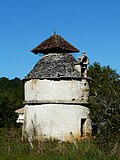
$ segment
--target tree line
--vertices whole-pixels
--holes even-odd
[[[23,106],[23,85],[22,80],[18,79],[20,78],[15,78],[11,80],[7,79],[9,78],[3,77],[1,78],[0,79],[0,128],[7,127],[16,126],[16,120],[18,116],[15,112],[18,108],[22,108]]]

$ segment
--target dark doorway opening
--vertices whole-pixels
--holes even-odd
[[[87,119],[83,118],[81,120],[81,137],[83,137],[83,127],[86,120]]]

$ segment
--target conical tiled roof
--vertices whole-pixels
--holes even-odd
[[[78,52],[80,51],[65,40],[60,36],[56,34],[53,35],[48,38],[48,39],[44,41],[36,47],[31,50],[31,52],[35,53],[33,54],[41,53],[45,54],[52,53],[69,53]]]
[[[48,54],[43,56],[34,67],[30,72],[24,79],[24,80],[35,79],[67,79],[65,78],[73,79],[80,78],[80,74],[75,68],[74,64],[76,61],[74,57],[71,54],[67,53],[50,53]]]

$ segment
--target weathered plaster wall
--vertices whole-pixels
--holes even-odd
[[[40,101],[54,101],[61,100],[65,102],[69,102],[74,101],[78,102],[85,101],[87,102],[88,101],[89,91],[89,87],[88,83],[84,78],[82,81],[78,80],[62,80],[58,81],[50,80],[45,80],[34,79],[27,81],[25,84],[25,101],[37,100]]]
[[[84,118],[86,119],[87,118],[89,113],[89,109],[86,107],[80,105],[76,105],[58,104],[44,104],[40,105],[26,105],[25,108],[25,117],[23,127],[23,136],[26,135],[29,137],[31,137],[35,134],[37,138],[41,138],[42,135],[45,138],[50,138],[48,137],[56,138],[62,140],[70,140],[71,137],[70,134],[71,131],[76,139],[80,139],[81,131],[81,119]]]
[[[19,123],[23,123],[24,121],[24,113],[22,114],[18,114],[18,117],[16,122]]]

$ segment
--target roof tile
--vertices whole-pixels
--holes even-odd
[[[33,52],[35,54],[41,53],[45,54],[52,53],[69,53],[78,52],[80,51],[65,40],[65,39],[60,36],[56,34],[55,34],[51,36],[36,47],[31,50],[31,52]]]

